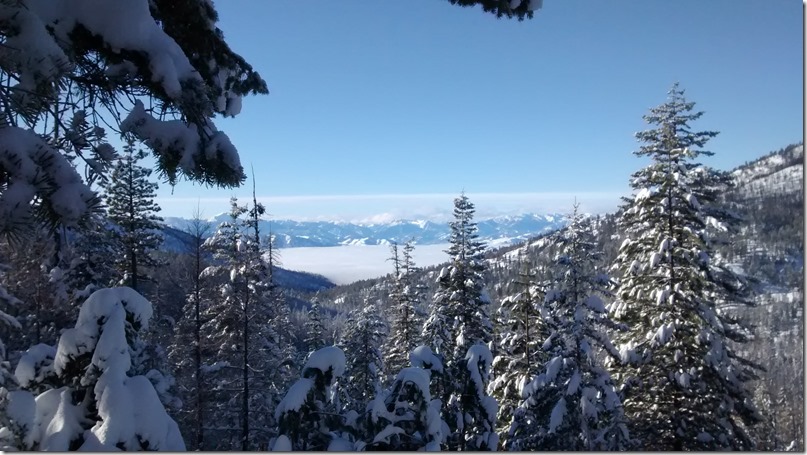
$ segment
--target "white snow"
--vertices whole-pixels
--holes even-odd
[[[476,387],[478,396],[481,400],[485,395],[485,384],[488,382],[489,370],[493,360],[492,354],[486,345],[482,344],[475,344],[469,348],[465,356],[466,366]],[[480,363],[482,364],[480,370]]]
[[[52,451],[67,451],[71,441],[77,439],[84,431],[80,423],[83,419],[83,410],[71,404],[71,390],[64,387],[59,389],[52,389],[45,392],[36,397],[36,409],[32,431],[25,437],[25,442],[28,447],[32,447],[35,442],[39,442],[39,450]]]
[[[180,154],[179,166],[186,173],[192,175],[196,172],[196,160],[201,159],[217,159],[233,171],[241,170],[241,164],[237,151],[225,134],[216,130],[212,123],[208,122],[204,132],[200,132],[195,125],[189,125],[179,120],[173,120],[165,121],[156,119],[146,111],[142,101],[137,100],[129,115],[122,121],[120,127],[123,132],[130,132],[134,134],[159,155],[169,152]],[[202,135],[211,137],[204,145],[201,141]]]
[[[126,333],[127,327],[133,324],[144,330],[152,314],[151,303],[129,287],[97,290],[82,305],[75,328],[66,330],[60,338],[54,363],[55,372],[64,372],[77,353],[93,352],[90,371],[100,372],[93,389],[99,419],[89,431],[93,434],[85,448],[114,447],[119,443],[128,450],[139,449],[144,443],[152,450],[186,450],[177,425],[167,414],[151,382],[144,376],[126,377],[131,363]],[[47,390],[36,398],[35,425],[25,440],[28,446],[38,443],[41,450],[67,450],[70,442],[84,432],[85,403],[72,405],[73,390],[69,388]],[[31,359],[46,352],[45,347],[31,352]]]
[[[674,332],[675,327],[674,323],[668,323],[660,326],[657,330],[655,335],[655,339],[658,345],[661,346],[667,343],[671,337]]]
[[[13,391],[8,391],[7,400],[5,411],[8,417],[23,429],[28,429],[32,428],[34,422],[36,411],[36,404],[34,396],[30,392],[23,390],[17,390]]]
[[[584,392],[581,396],[580,402],[581,412],[584,416],[592,420],[596,420],[598,416],[598,412],[596,406],[592,401],[593,401],[592,397]],[[590,388],[586,390],[591,390]]]
[[[678,383],[681,387],[685,388],[689,388],[690,384],[690,377],[689,373],[684,372],[682,373],[677,372],[675,375]]]
[[[102,444],[114,446],[121,442],[129,450],[137,450],[140,446],[140,441],[147,441],[150,450],[185,451],[185,445],[177,425],[167,414],[151,382],[144,376],[137,376],[121,380],[119,375],[108,375],[113,370],[107,369],[100,377],[95,388],[96,399],[98,404],[98,413],[102,420],[96,423],[91,430]]]
[[[541,9],[543,5],[543,0],[529,0],[528,6],[528,10],[533,11],[535,11]]]
[[[547,363],[546,370],[546,381],[550,382],[554,381],[558,374],[562,365],[563,361],[563,356],[555,356]]]
[[[303,371],[311,368],[320,370],[324,374],[331,368],[333,371],[334,380],[344,374],[346,365],[346,359],[343,351],[335,346],[328,346],[311,353],[304,366]]]
[[[44,371],[40,371],[40,375],[37,375],[37,370],[46,365],[51,363],[55,356],[56,351],[53,346],[42,344],[36,344],[22,354],[15,370],[14,375],[19,385],[26,389],[32,381],[39,379],[43,379]]]
[[[294,383],[289,389],[285,396],[277,406],[274,413],[275,419],[279,419],[284,413],[289,411],[298,412],[307,399],[309,393],[312,389],[314,385],[314,381],[309,378],[301,378]]]
[[[642,188],[636,195],[634,201],[636,202],[641,201],[648,198],[652,195],[652,191],[650,189],[646,188]]]
[[[0,195],[0,226],[10,227],[16,222],[27,220],[32,216],[31,205],[33,199],[37,194],[50,203],[56,213],[65,224],[74,225],[87,212],[94,194],[63,155],[44,141],[34,133],[17,127],[6,126],[0,128],[0,167],[9,173],[5,188]],[[54,191],[49,182],[53,184],[58,191]]]
[[[391,424],[389,424],[382,430],[377,434],[373,440],[373,443],[377,443],[383,441],[387,441],[391,436],[398,434],[402,434],[406,432],[401,428]]]
[[[287,436],[281,434],[276,440],[272,447],[271,451],[281,451],[288,452],[292,451],[292,444]]]
[[[328,451],[351,452],[355,450],[354,444],[348,440],[342,438],[336,437],[331,440],[327,449]]]
[[[651,257],[649,263],[650,264],[650,268],[654,268],[659,264],[662,257],[661,253],[655,252],[651,254]]]
[[[697,440],[700,442],[708,443],[714,440],[713,436],[707,432],[702,432],[697,435]]]
[[[548,430],[549,433],[554,433],[556,429],[560,426],[562,422],[566,412],[566,402],[565,398],[561,398],[556,404],[551,412]]]
[[[606,313],[607,311],[605,305],[603,301],[599,296],[595,295],[589,295],[585,301],[585,306],[596,312],[601,313]]]
[[[409,367],[401,369],[401,370],[396,377],[395,381],[403,384],[410,383],[414,384],[423,394],[424,398],[427,402],[431,400],[429,385],[430,385],[430,377],[429,370],[417,367]]]
[[[431,370],[439,373],[443,373],[443,368],[442,363],[439,358],[432,351],[428,346],[422,345],[415,348],[409,355],[410,363],[413,367],[416,367]]]
[[[575,371],[568,383],[566,391],[566,395],[574,395],[577,391],[579,387],[581,381],[581,377],[579,371]]]
[[[148,0],[131,0],[122,5],[104,0],[65,0],[55,3],[45,0],[29,0],[27,4],[48,26],[52,27],[57,39],[69,42],[69,34],[78,24],[82,25],[92,33],[100,36],[114,50],[127,50],[144,52],[148,57],[153,81],[161,83],[167,94],[177,100],[181,94],[181,81],[202,80],[178,44],[164,32],[150,14]]]

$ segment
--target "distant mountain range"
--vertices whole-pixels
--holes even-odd
[[[413,238],[416,244],[424,245],[449,242],[450,228],[448,222],[435,222],[420,220],[399,220],[386,223],[364,224],[344,222],[276,220],[267,221],[263,220],[260,227],[263,233],[275,235],[275,247],[280,248],[307,247],[325,247],[345,245],[386,245],[394,242],[401,243]],[[481,239],[492,245],[503,245],[521,241],[539,234],[563,227],[566,223],[564,214],[525,214],[514,216],[504,216],[478,221],[479,234]],[[189,219],[169,217],[163,221],[169,229],[184,230],[188,225]],[[221,223],[230,217],[226,214],[222,214],[208,220],[212,227],[211,232]]]

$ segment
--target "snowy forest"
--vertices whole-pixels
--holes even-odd
[[[246,176],[237,150],[213,119],[239,115],[243,96],[268,94],[266,82],[224,40],[213,4],[207,0],[60,1],[0,0],[0,446],[0,450],[239,450],[243,451],[508,450],[804,450],[803,144],[793,144],[729,172],[702,164],[716,131],[700,130],[709,120],[677,83],[644,117],[647,128],[636,134],[636,169],[629,182],[632,190],[615,213],[595,217],[571,206],[565,227],[515,245],[492,250],[478,237],[474,202],[463,192],[454,201],[447,264],[422,269],[414,262],[415,238],[391,245],[388,276],[336,287],[319,277],[285,271],[271,234],[260,229],[268,209],[256,199],[231,201],[228,221],[212,227],[198,214],[182,232],[164,226],[154,199],[158,183],[188,181],[231,189],[242,185]],[[505,19],[528,20],[541,1],[450,0]]]

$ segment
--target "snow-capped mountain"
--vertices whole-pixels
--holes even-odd
[[[387,223],[368,224],[326,221],[308,221],[272,220],[261,222],[261,230],[267,234],[271,233],[275,236],[277,248],[308,247],[324,247],[344,245],[383,245],[395,242],[402,243],[410,239],[421,245],[444,243],[448,241],[450,229],[447,222],[435,222],[420,220],[399,220]],[[541,233],[557,229],[565,225],[565,216],[557,214],[540,215],[536,214],[526,214],[514,216],[504,216],[478,221],[479,234],[482,240],[498,246],[523,240]],[[170,228],[182,230],[189,224],[187,219],[168,217],[164,222]],[[226,213],[208,220],[213,228],[229,218]]]

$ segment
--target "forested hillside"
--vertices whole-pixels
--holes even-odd
[[[803,278],[804,252],[803,229],[803,144],[795,144],[770,153],[731,172],[731,180],[720,199],[720,204],[732,207],[740,219],[737,233],[718,249],[719,255],[748,279],[754,303],[752,307],[727,301],[719,306],[723,311],[736,314],[754,330],[753,339],[739,348],[743,355],[764,367],[757,373],[760,378],[751,382],[754,400],[764,418],[758,429],[760,449],[777,449],[802,450],[804,425],[803,350],[804,307]],[[526,264],[549,264],[552,260],[552,234],[543,234],[523,243],[486,251],[485,256],[487,267],[485,281],[494,308],[500,307],[517,289]],[[316,298],[339,313],[346,314],[368,302],[389,303],[395,280],[389,278],[366,280],[316,293]],[[586,218],[585,222],[590,224],[597,250],[603,253],[599,264],[610,264],[615,260],[623,236],[617,231],[618,213]],[[424,295],[432,295],[437,289],[437,279],[442,265],[418,271],[413,280]],[[344,329],[344,318],[335,318],[331,330],[337,334]],[[428,313],[429,302],[427,298],[414,310],[423,316]],[[390,321],[394,316],[389,312],[387,317]]]
[[[298,393],[291,382],[311,351],[335,344],[345,349],[347,381],[336,381],[332,387],[366,387],[341,391],[343,407],[357,412],[351,419],[362,417],[361,408],[376,406],[379,387],[419,386],[417,393],[444,393],[441,403],[453,402],[448,387],[462,388],[464,383],[433,383],[432,388],[414,371],[407,372],[409,352],[441,329],[422,327],[452,320],[448,309],[433,313],[451,269],[439,266],[421,270],[411,261],[412,243],[391,248],[390,276],[333,288],[326,280],[278,268],[276,251],[249,258],[215,252],[228,242],[255,242],[255,217],[260,217],[260,203],[241,208],[234,202],[231,219],[214,231],[200,219],[190,223],[183,232],[169,227],[157,230],[172,241],[170,248],[152,248],[153,261],[131,272],[127,264],[106,261],[126,244],[101,227],[67,238],[46,234],[3,244],[5,289],[19,299],[5,310],[19,325],[5,330],[11,380],[28,390],[48,390],[48,384],[59,384],[55,348],[66,321],[76,319],[78,306],[100,285],[140,273],[140,289],[155,305],[156,318],[134,352],[139,370],[146,374],[189,446],[209,449],[238,447],[243,404],[231,397],[250,396],[250,438],[264,441],[264,449],[286,425],[277,410],[289,408],[287,393]],[[801,449],[803,445],[803,144],[789,146],[731,172],[716,203],[737,213],[737,231],[715,247],[714,256],[746,278],[752,307],[730,300],[717,304],[718,311],[735,315],[754,332],[746,342],[737,344],[736,352],[761,367],[747,386],[761,418],[749,431],[757,449]],[[523,440],[513,413],[539,398],[519,399],[539,363],[551,361],[549,339],[565,326],[540,309],[553,275],[564,236],[588,232],[592,254],[585,252],[589,269],[604,271],[616,260],[626,235],[619,228],[620,213],[599,216],[578,216],[571,226],[516,245],[474,253],[483,265],[476,274],[489,328],[479,333],[491,352],[478,352],[483,382],[477,384],[498,401],[498,411],[470,418],[491,435],[472,447],[563,449],[577,440]],[[259,314],[276,324],[253,327],[261,354],[250,359],[250,365],[283,365],[270,377],[260,373],[248,380],[254,391],[244,390],[237,352],[213,347],[242,346],[243,340],[227,340],[228,327],[239,327],[238,306],[219,306],[211,297],[240,291],[215,276],[225,270],[256,270],[245,261],[262,261],[269,276],[237,278],[265,286],[264,295],[274,295]],[[359,419],[345,428],[339,447],[382,448],[404,443],[391,435],[412,430],[388,416],[385,425]],[[612,436],[621,448],[632,447],[625,415],[620,413]],[[526,351],[512,350],[520,338],[518,328],[534,330]],[[448,363],[443,354],[432,361],[462,377],[461,362]],[[459,429],[450,425],[419,442],[428,445]],[[192,363],[194,333],[201,342],[198,370]],[[599,295],[606,306],[615,300],[605,281]],[[467,448],[472,441],[461,438],[449,443],[449,448]],[[552,408],[526,410],[549,416],[557,414]],[[362,438],[374,430],[385,436],[376,441]],[[430,410],[421,418],[434,421],[441,414]],[[56,266],[41,265],[40,258],[49,258]],[[199,315],[193,312],[198,297]],[[345,422],[330,422],[340,429]],[[604,361],[602,350],[594,358]]]

